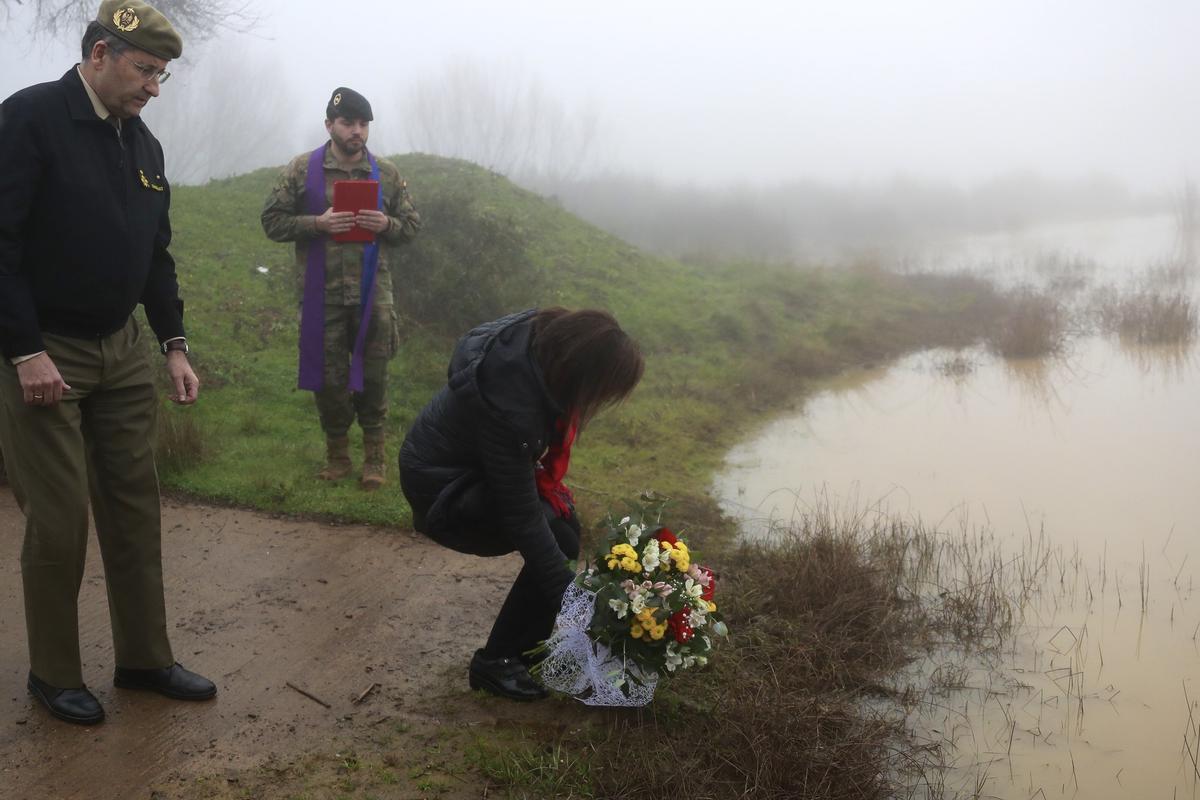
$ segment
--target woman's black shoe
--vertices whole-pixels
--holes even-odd
[[[547,697],[547,691],[534,680],[521,660],[517,658],[485,658],[482,650],[477,650],[472,659],[469,672],[469,683],[472,689],[482,689],[496,695],[519,701],[530,701]]]

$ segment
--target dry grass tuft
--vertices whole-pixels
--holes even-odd
[[[989,344],[993,351],[1005,357],[1014,358],[1023,358],[1055,354],[1062,351],[1067,341],[1068,315],[1061,301],[1054,296],[1027,288],[1020,288],[1005,294],[1005,311],[998,326],[991,335]]]
[[[661,685],[657,701],[642,713],[612,713],[602,735],[591,740],[589,791],[596,798],[653,797],[663,800],[731,797],[866,800],[904,795],[908,781],[928,786],[938,781],[939,754],[911,740],[894,708],[909,700],[890,686],[900,670],[922,652],[949,637],[966,649],[975,638],[990,645],[1000,640],[1013,619],[998,584],[987,573],[986,557],[961,543],[956,554],[946,553],[950,541],[893,518],[839,515],[819,508],[768,542],[742,542],[731,550],[720,566],[718,597],[734,636],[706,671],[684,674]],[[938,587],[941,570],[968,568],[949,587]]]
[[[186,410],[168,409],[159,413],[155,456],[158,469],[161,474],[179,474],[197,465],[204,460],[207,450],[205,438],[197,421],[197,417]]]
[[[1140,344],[1170,344],[1191,342],[1196,336],[1200,321],[1195,302],[1185,290],[1146,290],[1122,296],[1111,291],[1098,292],[1094,301],[1094,315],[1101,331],[1116,334],[1124,341]]]

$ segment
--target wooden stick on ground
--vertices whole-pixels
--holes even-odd
[[[364,699],[375,689],[380,685],[377,683],[373,682],[352,702],[356,705],[361,704]]]
[[[286,686],[315,702],[328,709],[332,709],[332,706],[316,696],[290,682],[286,682]]]

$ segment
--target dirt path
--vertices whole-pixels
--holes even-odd
[[[467,696],[464,666],[490,625],[491,616],[520,565],[516,556],[487,560],[457,555],[409,532],[278,519],[256,513],[175,502],[164,503],[164,556],[169,617],[176,658],[217,681],[220,696],[213,702],[190,704],[113,688],[111,640],[103,575],[93,539],[79,607],[85,680],[109,713],[106,722],[91,729],[60,723],[36,706],[24,688],[28,667],[18,560],[24,523],[9,490],[0,488],[0,798],[142,798],[174,796],[150,787],[176,785],[196,776],[222,776],[314,752],[347,734],[430,712],[430,694]],[[286,686],[290,682],[329,703],[329,710]],[[380,685],[361,705],[352,702],[373,682]]]

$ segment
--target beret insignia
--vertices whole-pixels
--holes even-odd
[[[338,93],[333,96],[332,103],[335,106],[339,106],[342,100],[342,96],[341,93]]]
[[[116,10],[113,15],[113,23],[120,31],[127,32],[131,32],[138,28],[140,24],[140,20],[132,8],[128,7]]]

